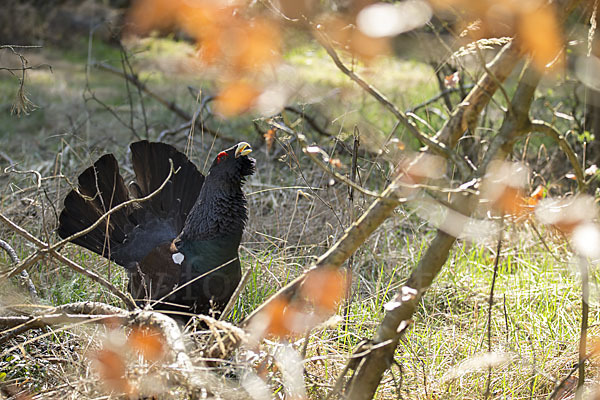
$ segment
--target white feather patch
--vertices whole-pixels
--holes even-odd
[[[182,253],[178,252],[173,254],[172,257],[173,262],[179,265],[184,261],[184,256]]]

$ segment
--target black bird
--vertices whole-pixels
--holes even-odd
[[[108,210],[133,198],[142,198],[156,191],[169,175],[172,160],[175,173],[161,191],[147,201],[131,204],[110,215],[108,219],[90,232],[71,241],[125,267],[129,276],[129,291],[140,305],[155,299],[154,309],[207,314],[222,311],[238,285],[241,275],[238,249],[247,218],[246,199],[242,189],[245,178],[255,172],[255,160],[247,156],[251,151],[250,144],[242,142],[217,154],[205,178],[188,158],[169,144],[140,141],[130,145],[132,162],[136,178],[126,188],[114,155],[106,154],[78,177],[78,189],[74,189],[66,196],[59,220],[58,234],[62,238],[66,238],[89,227]]]

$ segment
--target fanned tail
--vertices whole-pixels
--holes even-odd
[[[171,217],[176,219],[175,226],[178,234],[182,229],[186,218],[197,198],[204,181],[204,176],[199,172],[194,164],[183,154],[170,145],[162,143],[153,143],[146,141],[141,141],[131,144],[132,162],[134,171],[136,175],[136,182],[132,182],[130,188],[133,195],[138,198],[149,195],[162,185],[168,174],[171,167],[169,159],[173,161],[174,173],[161,192],[152,198],[144,207],[151,209],[154,214],[163,218]]]
[[[160,244],[173,239],[182,229],[186,218],[197,198],[205,178],[187,157],[168,144],[141,141],[131,144],[133,168],[137,179],[131,183],[128,190],[119,172],[118,162],[112,154],[105,155],[79,176],[79,188],[70,192],[64,200],[64,208],[60,215],[58,233],[60,237],[65,238],[89,227],[108,210],[130,199],[130,194],[136,198],[144,197],[152,193],[161,186],[169,173],[172,161],[175,172],[160,192],[156,193],[150,200],[128,206],[114,213],[104,222],[90,232],[73,240],[73,242],[128,268],[132,268],[152,250]]]

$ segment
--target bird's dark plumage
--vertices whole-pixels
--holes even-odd
[[[79,176],[77,189],[72,190],[64,199],[64,208],[60,215],[58,233],[60,237],[66,238],[89,227],[108,210],[133,198],[144,198],[156,191],[168,177],[172,162],[175,173],[161,191],[147,201],[131,204],[114,213],[94,230],[71,241],[126,267],[130,277],[129,290],[137,301],[158,300],[154,308],[158,309],[202,313],[222,310],[237,286],[241,277],[238,249],[247,218],[246,201],[242,188],[245,178],[254,173],[254,160],[247,155],[251,150],[249,145],[243,142],[219,153],[213,162],[205,178],[185,156],[168,144],[141,141],[131,144],[132,163],[136,178],[127,188],[119,172],[118,163],[112,154],[105,155]]]

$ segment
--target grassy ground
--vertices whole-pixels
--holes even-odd
[[[0,211],[45,241],[56,241],[53,230],[63,197],[77,174],[103,152],[114,152],[119,160],[126,160],[126,144],[140,136],[155,139],[162,130],[184,123],[155,101],[145,99],[146,124],[138,95],[133,89],[131,103],[123,79],[84,65],[87,59],[120,66],[120,51],[104,44],[83,42],[69,51],[47,48],[26,53],[32,65],[48,63],[53,70],[44,67],[30,71],[26,86],[29,97],[39,108],[18,119],[8,113],[17,85],[14,77],[0,75],[0,148],[3,153],[2,168],[14,161],[20,171],[38,171],[44,179],[38,189],[33,172],[6,172],[0,175]],[[507,225],[501,254],[491,319],[492,349],[495,354],[491,384],[493,398],[545,398],[576,362],[581,303],[577,261],[561,239],[543,231],[550,252],[526,223]],[[351,218],[345,187],[329,184],[329,177],[311,165],[292,141],[286,153],[280,145],[268,150],[249,116],[232,120],[209,119],[206,126],[226,136],[252,143],[259,171],[246,185],[250,206],[250,220],[241,253],[244,270],[252,268],[250,279],[230,318],[237,322],[278,289],[296,276],[340,237]],[[385,374],[378,398],[483,398],[488,370],[481,357],[487,350],[488,299],[496,254],[494,237],[480,244],[458,242],[443,271],[423,299],[415,319],[396,354],[396,365]],[[305,377],[310,398],[321,398],[329,391],[345,364],[352,348],[363,338],[370,338],[384,314],[383,308],[416,265],[435,232],[409,208],[401,208],[355,254],[352,294],[347,322],[313,331],[306,347]],[[350,143],[349,135],[358,124],[365,148],[377,149],[394,125],[394,119],[338,72],[320,49],[299,47],[285,57],[294,76],[300,107],[324,122],[325,129]],[[86,352],[100,343],[105,328],[81,327],[54,333],[0,359],[0,382],[22,384],[38,394],[34,398],[61,397],[64,393],[91,398],[99,394]],[[197,106],[186,85],[212,90],[211,82],[201,79],[187,55],[192,49],[168,40],[156,39],[137,46],[131,62],[152,89],[192,113]],[[410,61],[385,60],[360,71],[402,109],[426,100],[437,92],[437,84],[429,66]],[[45,306],[84,300],[104,301],[117,306],[121,303],[98,285],[47,258],[30,270]],[[123,290],[127,287],[123,270],[77,247],[67,245],[63,254],[109,278]],[[215,151],[229,144],[196,131],[190,157],[202,168]],[[373,170],[364,186],[382,188],[390,163],[367,155],[359,161],[363,175]],[[27,300],[15,282],[3,282],[1,305],[23,305]],[[1,238],[13,244],[22,259],[32,252],[31,246],[1,226]],[[599,320],[597,274],[594,270],[590,321],[593,333]],[[181,132],[166,139],[184,149],[187,132]],[[313,139],[330,151],[334,142],[307,130]],[[370,200],[359,196],[355,204],[358,213],[368,207]],[[10,346],[37,337],[38,331],[11,341]],[[5,254],[0,252],[0,269],[5,270],[10,264]],[[0,54],[0,66],[15,62],[6,54]],[[263,351],[274,355],[279,345],[267,344]],[[592,364],[590,382],[597,378],[596,366]],[[305,345],[303,338],[292,345],[299,349]],[[396,135],[410,145],[411,141],[400,132]],[[276,378],[269,383],[279,388]]]

